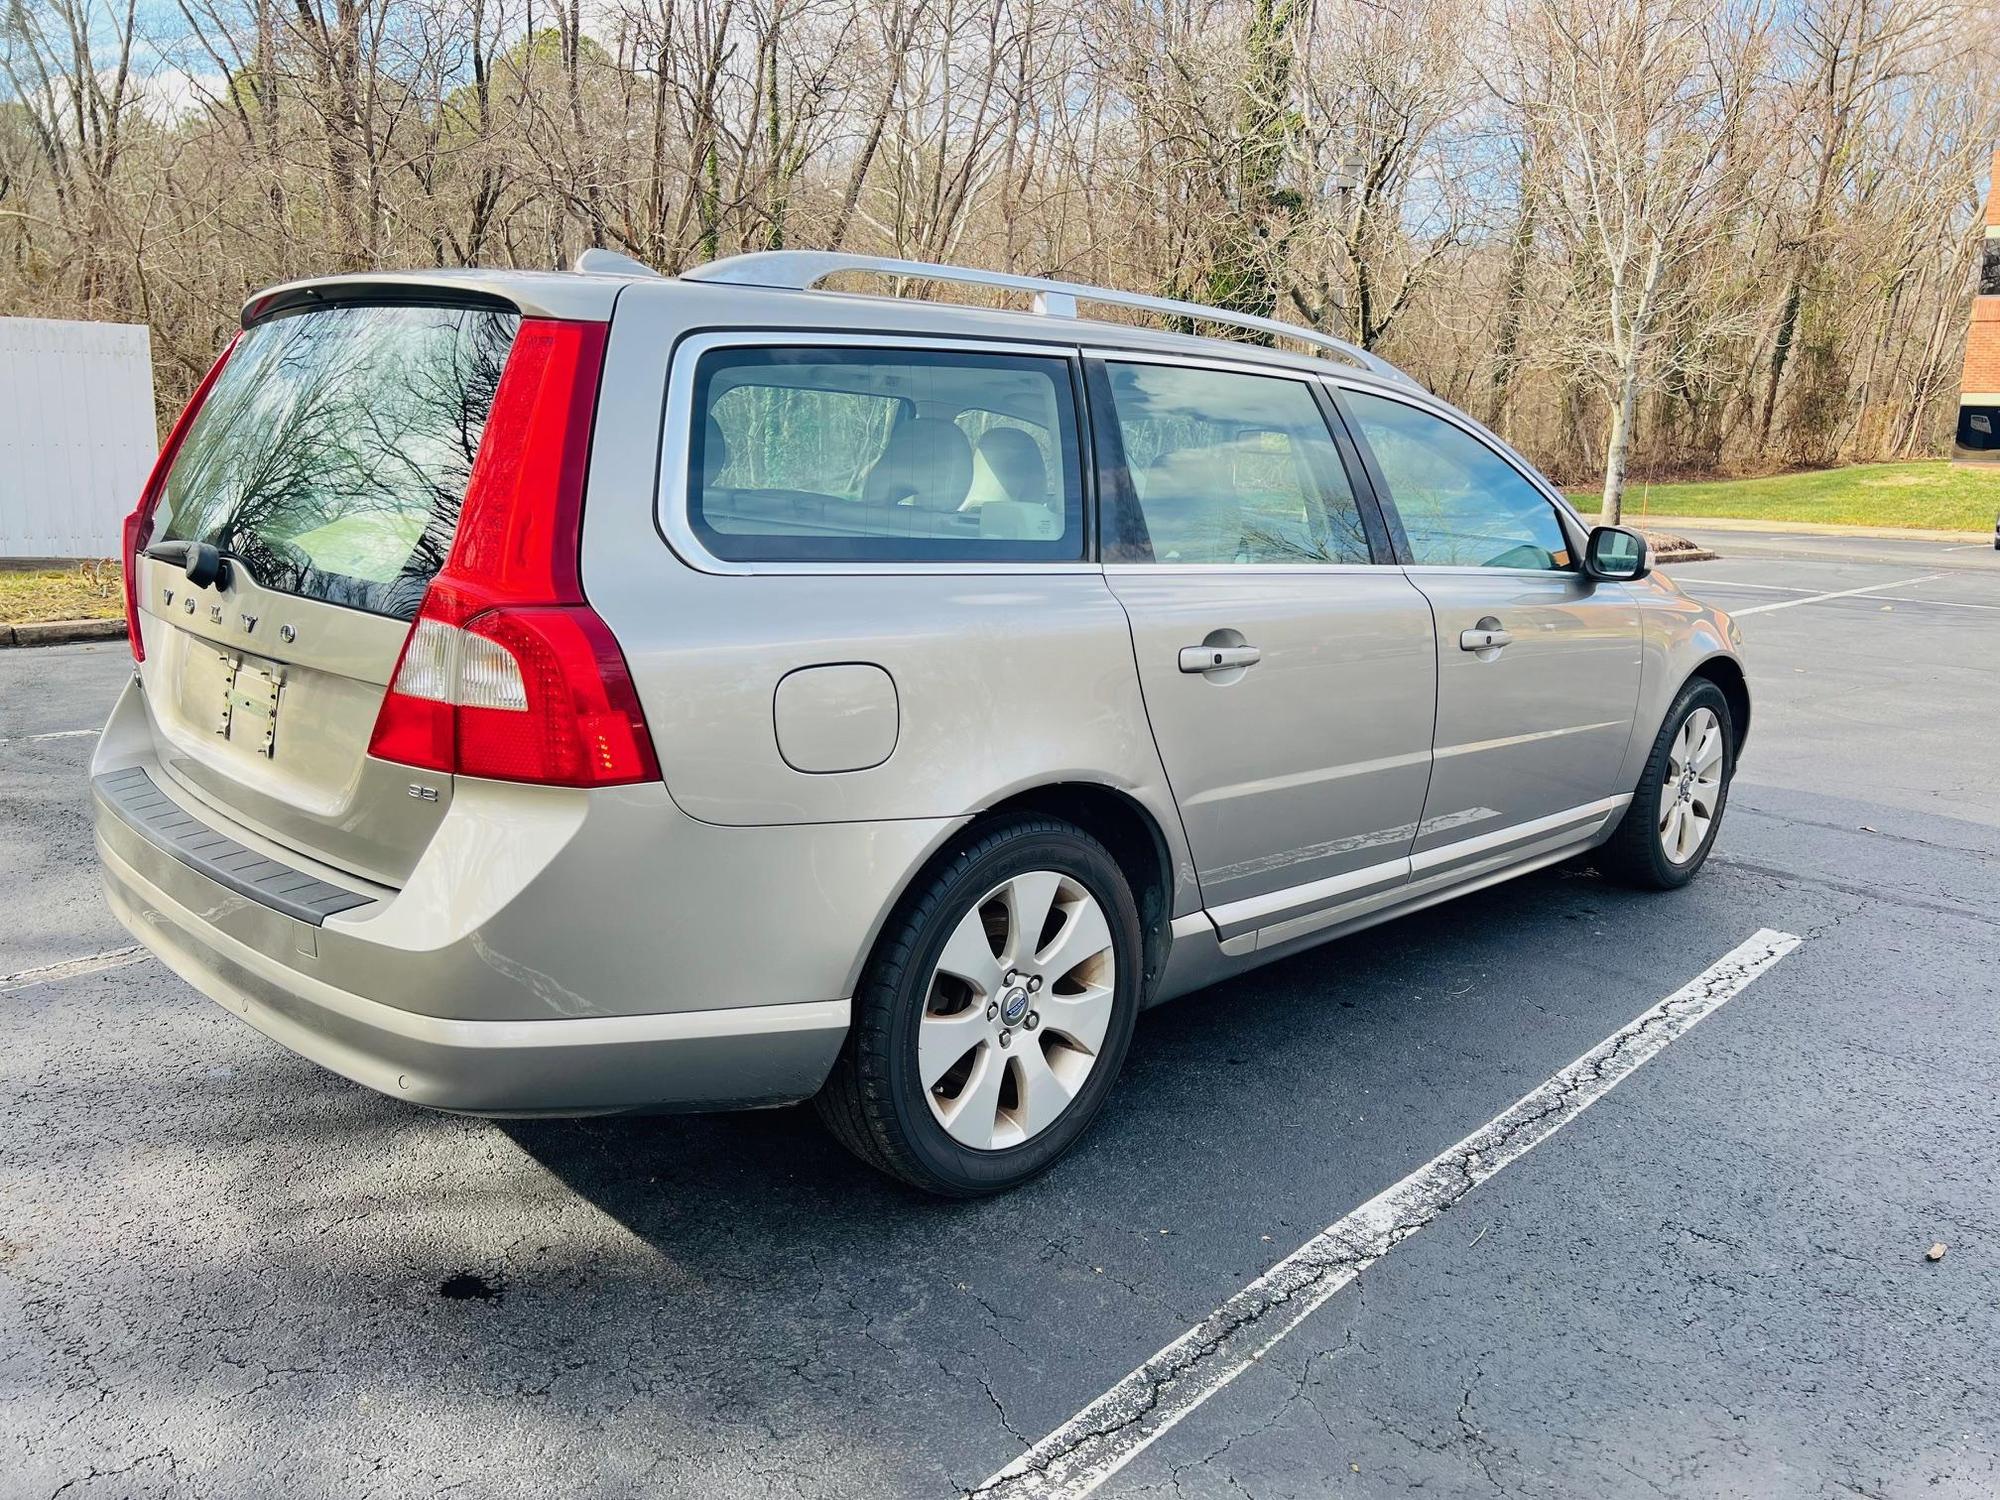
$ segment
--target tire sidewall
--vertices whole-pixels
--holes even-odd
[[[1105,850],[1080,832],[1025,828],[1020,834],[956,873],[919,919],[921,925],[908,962],[876,998],[887,1001],[886,1012],[869,1019],[890,1029],[885,1093],[910,1162],[941,1191],[968,1196],[1008,1189],[1047,1169],[1087,1131],[1116,1081],[1128,1048],[1136,1016],[1143,949],[1138,909],[1124,876]],[[1055,1123],[1016,1147],[978,1151],[954,1141],[933,1116],[917,1069],[918,1033],[933,971],[953,930],[971,906],[1004,880],[1037,869],[1055,870],[1078,881],[1102,907],[1112,934],[1115,971],[1113,1010],[1099,1058],[1080,1094]]]

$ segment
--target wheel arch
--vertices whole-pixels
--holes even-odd
[[[1119,788],[1095,781],[1062,779],[1017,789],[956,823],[905,874],[878,916],[856,958],[850,984],[857,984],[892,918],[937,865],[951,858],[964,840],[1003,816],[1027,814],[1057,818],[1072,824],[1105,846],[1130,883],[1140,917],[1145,949],[1141,996],[1142,1007],[1157,987],[1171,942],[1171,920],[1175,891],[1173,847],[1155,815],[1139,798]]]
[[[1069,781],[1046,784],[1015,793],[975,817],[974,825],[1008,813],[1029,812],[1055,817],[1074,824],[1106,847],[1131,883],[1146,946],[1140,1005],[1144,1006],[1158,982],[1170,943],[1170,928],[1174,889],[1172,855],[1165,833],[1146,805],[1128,793],[1099,782]]]
[[[1733,737],[1732,752],[1739,759],[1747,741],[1751,720],[1752,706],[1746,677],[1740,664],[1734,657],[1718,652],[1705,657],[1695,665],[1681,685],[1684,689],[1689,681],[1704,679],[1715,684],[1723,694],[1729,707]]]

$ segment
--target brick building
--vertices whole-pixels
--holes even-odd
[[[1961,461],[2000,462],[2000,151],[1996,151],[1985,217],[1985,238],[1965,355],[1955,453]]]

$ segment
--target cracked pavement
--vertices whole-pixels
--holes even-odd
[[[1763,926],[1805,935],[1801,948],[1550,1140],[1436,1211],[1096,1493],[1196,1496],[1990,1495],[2000,1490],[2000,1123],[1991,1104],[2000,1078],[2000,801],[1992,749],[2000,719],[2000,613],[1857,597],[1762,613],[1744,621],[1759,713],[1715,863],[1688,892],[1640,897],[1573,870],[1537,875],[1318,950],[1147,1016],[1107,1118],[1065,1166],[1010,1199],[962,1206],[922,1201],[853,1164],[801,1110],[706,1118],[492,1123],[421,1114],[295,1060],[146,960],[5,989],[0,1128],[0,1496],[435,1495],[938,1497],[968,1492],[1326,1227],[1490,1119]],[[100,721],[127,667],[115,644],[0,653],[0,976],[126,947],[95,889],[82,779],[89,738],[29,739]],[[1679,570],[1725,604],[1764,603],[1908,576],[1908,550],[1732,535],[1713,538],[1725,560]],[[1912,596],[2000,605],[1990,553],[1961,552]]]

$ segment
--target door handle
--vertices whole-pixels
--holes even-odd
[[[1184,673],[1197,674],[1247,667],[1261,660],[1261,651],[1253,646],[1201,646],[1183,647],[1179,653],[1179,670]]]
[[[1462,631],[1460,638],[1460,649],[1469,652],[1479,652],[1502,649],[1514,640],[1510,632],[1500,626],[1498,620],[1489,618],[1481,621],[1477,627]]]

